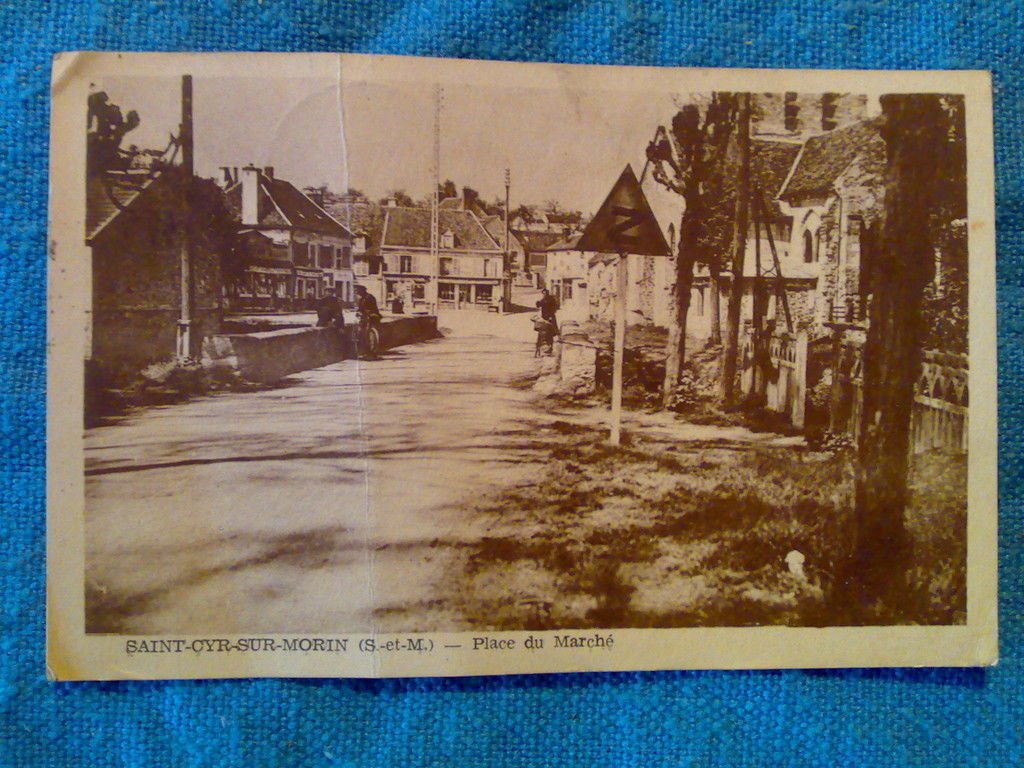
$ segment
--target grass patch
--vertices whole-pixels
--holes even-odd
[[[521,525],[479,543],[469,559],[461,608],[471,625],[496,629],[529,628],[648,627],[781,625],[812,626],[847,624],[844,613],[831,603],[834,580],[852,545],[853,466],[850,452],[819,453],[797,448],[746,447],[709,461],[705,451],[641,440],[624,447],[608,446],[600,431],[571,428],[572,441],[552,445],[550,466],[536,484],[496,498],[488,509],[499,515],[514,513]],[[915,550],[904,593],[871,620],[879,624],[950,624],[964,621],[966,601],[966,460],[962,457],[930,454],[914,458],[911,482],[912,500],[905,517]],[[786,556],[795,550],[803,555],[803,577],[790,571]],[[544,612],[515,608],[524,603],[545,606]],[[506,598],[496,612],[498,586]]]

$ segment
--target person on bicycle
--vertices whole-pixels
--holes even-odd
[[[366,287],[362,285],[356,285],[355,290],[357,295],[356,304],[356,310],[361,319],[373,322],[378,322],[381,318],[380,311],[375,297],[369,293]]]
[[[366,287],[362,285],[355,285],[356,296],[356,309],[358,321],[358,335],[357,342],[361,347],[374,346],[367,344],[369,331],[373,329],[378,335],[381,315],[375,296],[369,293]],[[377,350],[367,349],[371,354]]]
[[[541,299],[535,303],[540,313],[540,318],[534,323],[537,336],[535,355],[539,356],[543,354],[552,355],[554,340],[559,333],[556,313],[560,307],[558,300],[547,289],[543,289]]]

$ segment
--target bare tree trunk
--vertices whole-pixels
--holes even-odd
[[[738,177],[736,187],[735,215],[731,271],[732,275],[727,312],[720,391],[723,404],[727,409],[735,405],[736,378],[740,321],[743,292],[743,271],[749,219],[750,185],[750,107],[751,97],[749,93],[739,93],[738,98],[737,143],[739,159]]]
[[[676,270],[673,299],[674,305],[667,343],[665,375],[663,383],[662,406],[666,408],[670,405],[672,395],[678,384],[683,365],[685,361],[687,320],[691,301],[694,263],[693,251],[685,241],[681,240],[676,259]],[[680,228],[682,233],[686,231],[685,224]]]
[[[710,267],[710,276],[709,303],[711,315],[711,322],[709,344],[715,346],[722,344],[721,319],[720,282],[721,270],[716,266]]]
[[[920,370],[923,339],[923,291],[932,274],[934,256],[929,230],[929,215],[935,210],[938,170],[934,159],[942,155],[946,118],[938,95],[883,95],[882,104],[888,160],[881,252],[870,276],[873,295],[864,354],[864,404],[857,458],[855,513],[855,546],[847,582],[849,605],[858,616],[870,616],[871,607],[888,595],[899,600],[911,548],[903,520],[908,498],[907,479],[909,464],[910,428],[915,386]]]

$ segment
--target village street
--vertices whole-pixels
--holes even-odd
[[[502,335],[458,336],[396,349],[374,362],[346,361],[291,377],[279,387],[256,393],[221,394],[178,405],[139,412],[114,425],[89,430],[87,437],[87,583],[96,603],[88,621],[92,630],[138,632],[232,632],[359,631],[371,628],[373,612],[434,600],[445,588],[433,582],[444,570],[444,550],[435,544],[479,537],[478,520],[468,519],[458,502],[497,484],[514,483],[528,477],[537,452],[518,446],[534,427],[529,391],[506,385],[534,365],[527,315],[488,318]]]
[[[469,513],[465,501],[479,499],[482,491],[529,481],[546,454],[530,434],[558,415],[536,409],[529,388],[515,385],[536,370],[530,316],[451,313],[440,321],[450,338],[394,349],[375,361],[347,361],[295,375],[268,391],[214,395],[183,404],[138,411],[112,424],[89,430],[86,435],[87,565],[91,630],[157,633],[256,631],[360,631],[373,627],[373,611],[415,613],[456,586],[439,583],[455,550],[480,538],[487,520]],[[458,617],[439,615],[436,620],[447,626]],[[414,619],[435,623],[429,615]]]
[[[260,392],[220,394],[177,405],[134,412],[118,422],[86,432],[88,622],[90,631],[139,633],[322,632],[461,629],[480,625],[481,617],[467,617],[462,574],[467,557],[481,541],[528,538],[537,528],[517,511],[489,501],[538,485],[552,452],[576,431],[593,436],[602,429],[603,409],[573,409],[540,402],[528,384],[536,370],[529,316],[453,313],[440,319],[448,337],[393,350],[377,361],[346,361],[293,376],[280,386]],[[671,443],[688,437],[705,448],[709,441],[783,444],[792,440],[718,427],[699,427],[632,413],[626,428],[646,420],[645,435]]]

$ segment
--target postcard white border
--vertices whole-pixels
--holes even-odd
[[[273,677],[358,677],[445,676],[621,670],[991,665],[997,660],[997,453],[994,171],[991,80],[986,72],[684,69],[491,62],[345,54],[272,54],[68,53],[54,58],[52,90],[48,296],[47,673],[57,680]],[[199,77],[226,76],[324,77],[355,81],[463,84],[672,92],[724,90],[881,93],[906,92],[965,93],[967,122],[970,277],[970,416],[969,423],[968,608],[966,625],[942,627],[612,629],[546,632],[446,633],[383,635],[373,638],[380,647],[393,640],[396,650],[361,651],[370,635],[329,636],[347,642],[347,650],[297,650],[307,645],[292,638],[293,651],[213,651],[204,641],[238,642],[240,636],[182,637],[184,651],[128,654],[125,642],[147,638],[84,634],[83,364],[90,293],[89,251],[84,242],[85,105],[89,81],[117,75],[162,76],[187,72]],[[555,648],[556,636],[590,638],[598,634],[613,637],[612,648]],[[471,650],[474,637],[516,640],[514,650]],[[523,645],[529,635],[545,637],[545,648],[533,651]],[[432,652],[417,647],[396,649],[412,638],[432,643]],[[289,636],[259,635],[282,643]]]

